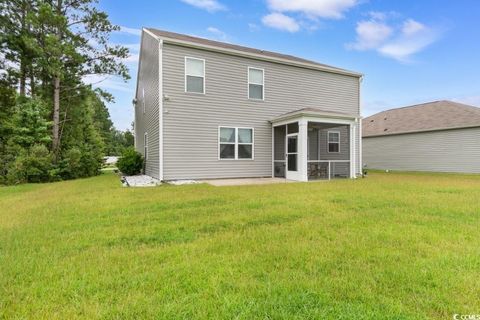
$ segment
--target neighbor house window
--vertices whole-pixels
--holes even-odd
[[[205,93],[205,60],[196,58],[185,57],[185,91],[191,93],[201,93],[201,94]]]
[[[329,131],[328,134],[328,152],[333,153],[339,153],[340,151],[340,132],[333,132]]]
[[[262,69],[248,67],[248,95],[249,99],[264,100],[264,70]]]
[[[148,134],[146,133],[144,133],[144,159],[147,160],[148,160]]]
[[[219,129],[219,159],[227,159],[236,160],[249,159],[253,159],[253,146],[254,134],[252,128],[221,127]]]
[[[142,89],[142,101],[143,111],[144,115],[146,111],[145,96],[145,91],[143,87]]]

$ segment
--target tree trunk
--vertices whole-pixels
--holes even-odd
[[[60,78],[56,75],[53,80],[54,85],[53,106],[53,122],[52,145],[52,149],[55,155],[57,155],[60,144],[59,133],[59,128],[60,106]]]
[[[25,96],[26,80],[26,71],[25,60],[23,57],[20,62],[20,77],[19,92],[20,96]],[[23,55],[24,55],[23,51],[22,54]]]
[[[35,78],[34,74],[33,65],[31,65],[30,68],[30,94],[33,99],[35,95],[35,88],[36,90],[35,83]]]

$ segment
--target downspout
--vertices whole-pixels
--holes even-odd
[[[164,152],[163,129],[163,117],[164,109],[163,102],[164,104],[163,83],[163,40],[158,38],[159,42],[158,52],[159,60],[158,62],[159,66],[159,77],[158,81],[159,87],[159,180],[162,181],[164,180],[164,173],[163,156]]]

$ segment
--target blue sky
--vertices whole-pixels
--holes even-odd
[[[113,23],[122,26],[122,31],[111,36],[112,43],[124,44],[131,49],[131,56],[126,62],[130,69],[132,78],[127,84],[116,78],[96,77],[88,80],[112,93],[117,101],[108,107],[116,127],[123,130],[129,128],[133,118],[132,100],[135,86],[141,27],[151,27],[289,54],[360,72],[365,75],[362,86],[362,115],[367,116],[381,110],[435,100],[446,99],[480,106],[480,22],[480,0],[431,0],[413,1],[345,0],[197,0],[125,1],[103,0],[98,6],[108,13]]]

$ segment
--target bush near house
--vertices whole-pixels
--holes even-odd
[[[371,172],[366,179],[324,182],[245,186],[217,187],[202,184],[148,188],[123,188],[116,175],[110,173],[90,178],[41,185],[33,184],[0,188],[0,215],[0,319],[452,319],[454,314],[475,314],[479,312],[480,279],[480,176],[467,175],[384,173]]]
[[[119,169],[123,174],[128,175],[133,175],[140,174],[142,171],[144,162],[143,157],[140,153],[136,151],[132,148],[128,148],[123,152],[122,157],[118,160],[117,165]]]

